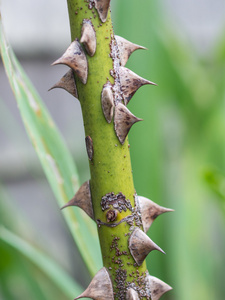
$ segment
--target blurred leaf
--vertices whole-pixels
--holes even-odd
[[[37,267],[28,260],[28,259],[15,249],[0,239],[0,253],[1,257],[0,266],[0,290],[2,291],[1,300],[22,300],[26,299],[43,300],[53,300],[65,298],[69,300],[72,297],[66,297],[63,291],[62,292],[60,287],[56,286],[54,282],[44,273]]]
[[[7,137],[7,138],[11,138],[11,140],[16,142],[18,144],[22,144],[24,140],[24,137],[18,125],[18,123],[13,116],[3,99],[0,96],[0,127],[1,129]]]
[[[78,175],[71,156],[66,147],[64,142],[59,133],[54,123],[36,91],[27,77],[7,42],[3,30],[0,18],[0,44],[1,54],[7,75],[12,89],[16,98],[21,115],[26,129],[40,160],[52,189],[60,206],[62,206],[71,199],[75,191],[79,187]],[[88,217],[78,208],[68,208],[63,212],[74,239],[83,258],[91,274],[94,275],[102,265],[100,253],[100,248],[97,236],[97,231],[96,226],[92,220]]]
[[[82,289],[69,275],[62,270],[63,269],[43,253],[16,235],[12,232],[0,225],[0,240],[4,242],[12,247],[24,255],[28,259],[32,262],[44,273],[54,282],[57,287],[61,289],[64,294],[71,298],[81,293]]]
[[[43,300],[70,299],[81,292],[81,287],[53,260],[51,256],[44,253],[39,246],[33,246],[40,240],[27,222],[25,218],[19,214],[20,212],[11,199],[4,188],[0,185],[0,271],[0,299],[5,300],[21,300],[26,299]],[[11,288],[14,284],[18,287],[15,289]]]
[[[223,212],[225,213],[225,176],[217,170],[212,168],[208,168],[208,169],[204,171],[203,175],[206,182],[213,192],[216,193],[217,196],[219,196],[218,198],[220,206],[223,208]]]
[[[163,14],[162,7],[166,9],[166,3],[162,1],[143,1],[115,0],[117,4],[115,14],[115,33],[133,42],[147,47],[150,51],[136,51],[129,59],[127,67],[139,75],[158,83],[157,87],[146,86],[140,89],[131,100],[128,106],[132,113],[145,120],[134,127],[129,134],[129,138],[135,187],[138,193],[162,205],[176,209],[175,213],[156,220],[149,232],[150,237],[166,251],[167,257],[165,258],[154,253],[147,257],[147,263],[150,273],[169,283],[174,289],[170,295],[165,295],[165,299],[209,299],[213,298],[224,299],[219,297],[221,290],[214,283],[214,278],[224,278],[224,272],[217,269],[217,260],[222,260],[221,255],[224,251],[224,235],[219,237],[221,247],[216,255],[209,242],[215,239],[215,244],[219,244],[215,232],[224,232],[223,228],[219,228],[219,222],[211,219],[211,209],[209,199],[199,171],[208,161],[224,167],[224,134],[225,130],[224,105],[224,65],[212,66],[212,58],[208,59],[196,53],[183,29],[179,37],[177,29],[171,26],[171,19]]]

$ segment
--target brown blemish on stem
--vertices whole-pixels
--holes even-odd
[[[116,195],[115,196],[114,192],[111,192],[102,197],[101,202],[101,207],[103,211],[110,208],[111,205],[114,209],[116,209],[120,212],[122,212],[122,210],[127,211],[127,209],[131,210],[132,212],[132,207],[129,199],[126,199],[125,194],[124,196],[121,192]]]
[[[112,58],[113,64],[113,70],[109,70],[111,75],[114,79],[113,91],[114,95],[114,104],[117,105],[118,103],[122,103],[123,99],[123,95],[122,94],[120,81],[119,74],[119,69],[121,65],[120,58],[120,54],[119,49],[115,38],[112,34],[111,36],[110,49],[110,57]]]
[[[107,223],[108,222],[112,222],[116,220],[118,213],[119,212],[115,210],[111,210],[111,208],[106,214]]]
[[[151,298],[150,286],[148,280],[148,272],[141,272],[141,274],[137,268],[136,271],[132,271],[131,277],[134,279],[130,281],[128,279],[127,284],[127,289],[128,291],[131,287],[134,291],[138,294],[132,293],[136,295],[136,297],[139,296],[137,299],[147,298],[145,299],[150,300]],[[133,298],[135,299],[137,298]]]
[[[92,160],[93,158],[94,153],[93,142],[90,136],[86,136],[85,140],[87,153],[88,155],[89,160]]]

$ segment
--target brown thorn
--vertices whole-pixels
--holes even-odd
[[[165,252],[148,237],[140,228],[136,227],[132,233],[129,239],[129,248],[132,255],[135,261],[138,265],[139,266],[142,264],[146,257],[151,251],[156,250],[157,250],[165,254]]]
[[[96,9],[97,9],[99,16],[99,17],[103,23],[106,21],[107,17],[110,4],[110,0],[94,0]]]
[[[141,215],[144,232],[147,232],[154,220],[160,215],[167,212],[171,212],[175,210],[171,209],[160,206],[151,200],[147,198],[140,196],[139,196],[137,197],[140,208]]]
[[[55,88],[60,88],[64,89],[72,95],[78,99],[78,95],[75,81],[73,71],[71,68],[60,80],[59,82],[58,82],[54,85],[47,91],[49,91]]]
[[[140,299],[137,292],[133,289],[131,288],[129,288],[126,293],[126,300],[138,300]]]
[[[113,116],[113,110],[114,106],[113,97],[112,86],[110,82],[107,82],[103,87],[101,95],[101,100],[103,113],[107,122],[110,124]]]
[[[130,70],[124,67],[120,67],[119,70],[119,74],[121,86],[121,88],[123,95],[125,105],[127,105],[132,97],[138,89],[142,86],[147,84],[156,85],[156,84],[141,77],[136,74]]]
[[[86,84],[87,80],[88,72],[88,64],[86,56],[83,49],[80,44],[78,40],[76,39],[77,40],[73,41],[62,56],[51,65],[64,64],[72,68],[83,84]]]
[[[138,118],[131,113],[123,104],[119,103],[118,103],[115,108],[114,125],[116,133],[117,136],[121,144],[123,144],[130,129],[133,124],[139,121],[142,121],[142,119]]]
[[[94,221],[94,216],[91,198],[91,194],[89,181],[86,181],[79,189],[75,195],[68,203],[64,205],[61,209],[63,209],[70,206],[77,206],[84,210],[86,214],[92,218]]]
[[[131,54],[136,50],[141,49],[146,49],[144,50],[148,49],[144,47],[133,43],[119,36],[115,35],[115,39],[116,39],[120,54],[121,66],[125,66]]]
[[[105,267],[103,267],[103,268],[99,270],[90,283],[87,289],[79,296],[74,299],[74,300],[87,297],[96,300],[114,300],[113,289],[112,284],[109,273]]]
[[[87,19],[84,19],[81,31],[81,36],[80,43],[83,43],[86,50],[89,55],[92,56],[95,54],[96,48],[96,34],[92,23],[91,20]]]
[[[151,300],[158,300],[160,299],[162,295],[171,290],[172,290],[172,287],[167,284],[161,280],[153,276],[149,275],[148,274],[148,278],[151,294]]]

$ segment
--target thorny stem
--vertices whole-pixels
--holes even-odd
[[[133,208],[135,204],[135,191],[133,181],[130,158],[128,139],[127,138],[122,146],[115,133],[113,122],[107,123],[102,111],[101,102],[101,94],[103,86],[108,81],[114,84],[114,78],[110,75],[113,68],[113,61],[110,56],[111,48],[111,44],[114,36],[110,13],[108,13],[107,21],[102,23],[95,8],[90,8],[91,1],[81,0],[67,0],[71,30],[71,37],[72,41],[81,37],[81,28],[83,19],[90,19],[94,27],[96,34],[97,45],[96,52],[93,57],[87,55],[88,61],[88,76],[87,83],[83,84],[75,74],[78,96],[82,109],[83,119],[85,131],[85,137],[90,136],[93,143],[93,159],[89,162],[91,177],[90,183],[92,200],[95,218],[97,220],[99,236],[104,267],[109,271],[113,283],[114,299],[125,299],[125,295],[126,289],[130,286],[135,285],[137,290],[140,290],[143,295],[140,299],[151,299],[145,296],[144,287],[145,275],[147,271],[145,261],[141,266],[137,266],[132,256],[128,247],[128,241],[131,231],[130,232],[131,225],[136,225],[132,217],[132,209],[127,208],[114,215],[114,208],[110,206],[111,213],[108,208],[103,211],[101,203],[102,199],[105,195],[113,193],[116,195],[123,194],[129,206],[129,202]],[[131,223],[127,222],[124,218],[128,218]],[[118,224],[116,227],[111,224]]]

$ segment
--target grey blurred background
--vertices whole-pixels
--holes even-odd
[[[2,0],[1,5],[3,22],[6,34],[22,65],[47,106],[73,155],[75,161],[77,164],[82,183],[89,178],[88,166],[84,144],[84,136],[81,112],[79,102],[63,90],[47,91],[67,71],[64,66],[50,67],[51,63],[61,55],[70,43],[70,33],[66,1],[44,0],[35,1],[27,0]],[[0,109],[5,116],[4,121],[0,119],[0,183],[4,185],[5,189],[9,196],[14,202],[16,209],[20,211],[36,231],[35,233],[42,244],[71,274],[75,275],[75,269],[79,270],[79,275],[86,270],[81,271],[73,242],[68,232],[44,175],[36,155],[23,127],[14,97],[10,88],[1,61],[0,63]],[[180,34],[181,38],[185,36],[198,51],[204,53],[210,49],[220,32],[220,28],[224,24],[225,0],[164,0],[164,10],[168,20]],[[11,130],[11,125],[16,123],[17,132]],[[120,1],[112,0],[112,11],[114,5]]]

